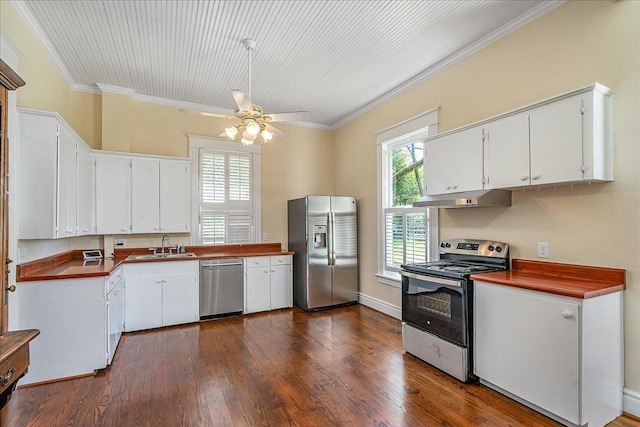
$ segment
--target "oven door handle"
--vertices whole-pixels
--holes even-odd
[[[456,287],[462,287],[463,281],[459,281],[442,278],[428,275],[422,275],[400,270],[400,274],[406,277],[429,282],[432,282],[444,285]]]

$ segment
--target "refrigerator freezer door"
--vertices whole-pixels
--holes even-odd
[[[332,196],[331,200],[332,234],[331,248],[333,252],[332,280],[333,286],[333,295],[332,304],[342,304],[357,301],[358,297],[358,272],[357,211],[355,198],[351,197]]]
[[[307,201],[307,225],[308,279],[306,284],[307,306],[302,308],[311,309],[328,306],[332,305],[331,268],[329,264],[330,258],[330,243],[328,234],[330,231],[329,217],[330,207],[330,198],[327,196],[308,196]],[[323,237],[326,240],[322,242]]]

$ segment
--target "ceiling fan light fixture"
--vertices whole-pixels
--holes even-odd
[[[243,137],[240,141],[244,146],[248,146],[253,144],[253,142],[252,140],[248,140]]]
[[[265,129],[261,131],[261,135],[265,141],[265,142],[271,140],[273,136],[273,134],[267,130]]]
[[[260,126],[256,121],[252,119],[249,119],[245,121],[246,132],[250,135],[254,137],[257,136],[260,131]]]
[[[225,134],[231,139],[235,139],[236,136],[238,132],[238,128],[235,126],[230,126],[232,127],[225,128]]]

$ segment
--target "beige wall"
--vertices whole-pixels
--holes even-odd
[[[376,173],[374,169],[376,144],[374,132],[426,110],[440,105],[440,131],[447,130],[596,81],[614,89],[615,181],[611,183],[513,192],[513,207],[448,210],[440,209],[440,238],[490,238],[512,243],[512,258],[536,259],[536,242],[550,242],[550,261],[623,268],[627,270],[627,288],[625,295],[625,387],[640,391],[640,223],[640,155],[638,143],[640,108],[640,1],[577,2],[567,3],[352,122],[335,132],[336,191],[355,194],[360,200],[361,291],[399,307],[400,295],[399,289],[379,284],[376,279]]]

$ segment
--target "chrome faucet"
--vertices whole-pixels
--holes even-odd
[[[162,238],[161,247],[161,253],[164,254],[165,252],[165,237],[169,246],[170,244],[170,240],[169,236],[165,234]]]

